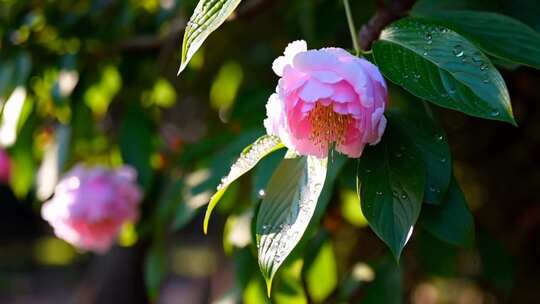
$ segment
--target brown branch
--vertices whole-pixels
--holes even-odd
[[[415,2],[415,0],[393,0],[385,6],[384,1],[378,1],[378,7],[376,12],[367,23],[361,29],[359,33],[360,41],[360,45],[363,50],[367,50],[371,48],[372,43],[378,38],[383,28],[392,22],[407,15],[408,12]]]

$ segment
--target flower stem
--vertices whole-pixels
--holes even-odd
[[[362,53],[361,52],[359,45],[358,36],[355,26],[349,2],[348,0],[343,0],[343,2],[345,9],[347,19],[350,33],[351,35],[353,46],[357,57],[358,56]]]

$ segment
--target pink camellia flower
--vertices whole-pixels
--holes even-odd
[[[386,84],[377,67],[364,59],[356,57],[339,48],[328,48],[317,50],[307,50],[306,41],[296,41],[289,44],[285,50],[284,55],[276,59],[273,64],[273,70],[280,78],[276,91],[269,99],[267,105],[267,118],[264,123],[268,134],[279,136],[285,145],[303,155],[313,155],[321,158],[326,157],[331,144],[335,143],[336,150],[353,158],[360,157],[366,144],[376,145],[380,140],[386,125],[386,120],[383,114],[388,97]]]
[[[81,249],[103,253],[109,249],[115,241],[118,234],[123,224],[130,221],[136,221],[138,217],[138,205],[142,197],[141,192],[136,183],[136,171],[128,166],[115,170],[109,170],[101,167],[93,168],[87,168],[79,165],[65,175],[56,187],[54,196],[42,206],[42,217],[50,223],[58,237],[63,239]]]
[[[9,183],[11,174],[11,168],[10,159],[6,151],[0,148],[0,183],[7,184]]]

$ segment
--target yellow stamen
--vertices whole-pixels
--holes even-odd
[[[326,106],[323,105],[319,102],[317,102],[315,107],[308,115],[308,119],[310,120],[312,127],[312,131],[309,138],[319,147],[326,149],[330,143],[342,144],[344,143],[347,129],[353,118],[350,114],[345,115],[337,113],[333,110],[332,105]]]

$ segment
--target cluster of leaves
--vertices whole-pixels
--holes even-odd
[[[519,21],[502,15],[482,11],[425,9],[420,5],[413,9],[409,17],[394,22],[385,28],[369,53],[369,57],[389,80],[418,98],[414,103],[404,104],[385,113],[389,121],[387,130],[380,144],[367,150],[358,162],[358,192],[362,212],[373,231],[386,243],[397,261],[410,238],[417,223],[435,236],[448,243],[460,246],[470,246],[474,240],[474,224],[462,192],[452,173],[452,160],[446,136],[427,102],[480,118],[501,121],[516,125],[506,84],[490,58],[507,65],[525,65],[540,69],[540,34]],[[335,176],[327,178],[327,161],[308,156],[301,157],[289,151],[274,172],[268,183],[253,220],[258,262],[270,293],[272,281],[278,269],[291,254],[309,229],[318,226],[318,219],[312,219],[317,209],[324,210],[327,202],[320,197],[325,180],[329,179],[332,184]],[[181,71],[206,38],[229,16],[240,1],[223,1],[201,0],[190,21],[184,37]],[[265,156],[280,147],[279,140],[265,135],[244,151],[212,198],[204,224],[206,233],[209,215],[228,186]],[[342,161],[335,161],[331,165],[335,171],[339,171]]]

